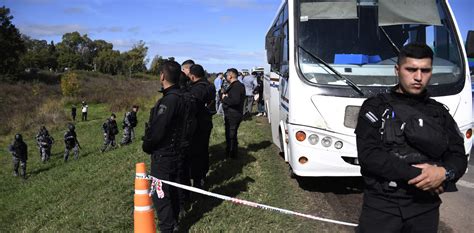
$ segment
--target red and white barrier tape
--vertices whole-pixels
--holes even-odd
[[[177,183],[156,178],[150,175],[146,176],[138,176],[135,178],[139,178],[152,180],[152,185],[150,195],[156,192],[159,198],[163,198],[161,183],[164,183],[176,187],[190,191],[217,198],[237,204],[240,204],[252,207],[257,208],[279,212],[285,214],[298,216],[315,220],[337,224],[355,227],[357,226],[357,224],[340,221],[315,216],[275,207],[270,206],[249,201],[239,199],[227,196],[214,193],[193,187]]]

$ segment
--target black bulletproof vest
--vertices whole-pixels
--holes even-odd
[[[404,160],[409,164],[413,164],[439,161],[443,153],[447,150],[448,144],[448,139],[442,126],[444,120],[442,112],[439,110],[440,104],[430,99],[427,102],[427,109],[431,110],[425,114],[418,109],[402,101],[397,100],[389,95],[380,95],[386,104],[387,102],[387,107],[382,116],[382,125],[381,130],[383,143],[388,148],[391,154]]]

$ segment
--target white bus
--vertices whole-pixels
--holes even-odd
[[[281,5],[266,35],[267,60],[271,67],[271,73],[265,77],[265,103],[271,125],[273,141],[279,148],[290,167],[291,176],[360,176],[360,168],[357,157],[356,141],[354,132],[360,107],[365,99],[380,93],[387,93],[398,82],[394,70],[399,49],[409,42],[423,42],[432,47],[435,53],[433,64],[433,75],[428,89],[434,99],[446,105],[456,121],[465,139],[465,148],[468,154],[472,144],[472,112],[471,85],[465,49],[454,17],[448,2],[444,0],[406,0],[402,1],[384,0],[285,0]]]

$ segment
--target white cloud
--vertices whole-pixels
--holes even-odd
[[[107,32],[122,32],[123,28],[119,26],[101,27],[86,27],[79,24],[27,24],[25,25],[20,25],[18,26],[21,32],[22,33],[32,37],[57,36],[61,36],[66,33],[77,31],[82,34],[87,34]]]
[[[86,33],[88,32],[87,28],[84,27],[78,24],[49,25],[33,24],[29,24],[27,25],[19,25],[19,28],[22,34],[25,34],[32,37],[55,36],[61,36],[66,33],[71,32],[77,31],[81,33]]]

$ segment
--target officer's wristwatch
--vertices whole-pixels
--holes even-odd
[[[452,181],[454,179],[455,175],[454,171],[451,169],[446,169],[445,175],[446,179],[446,181]]]

